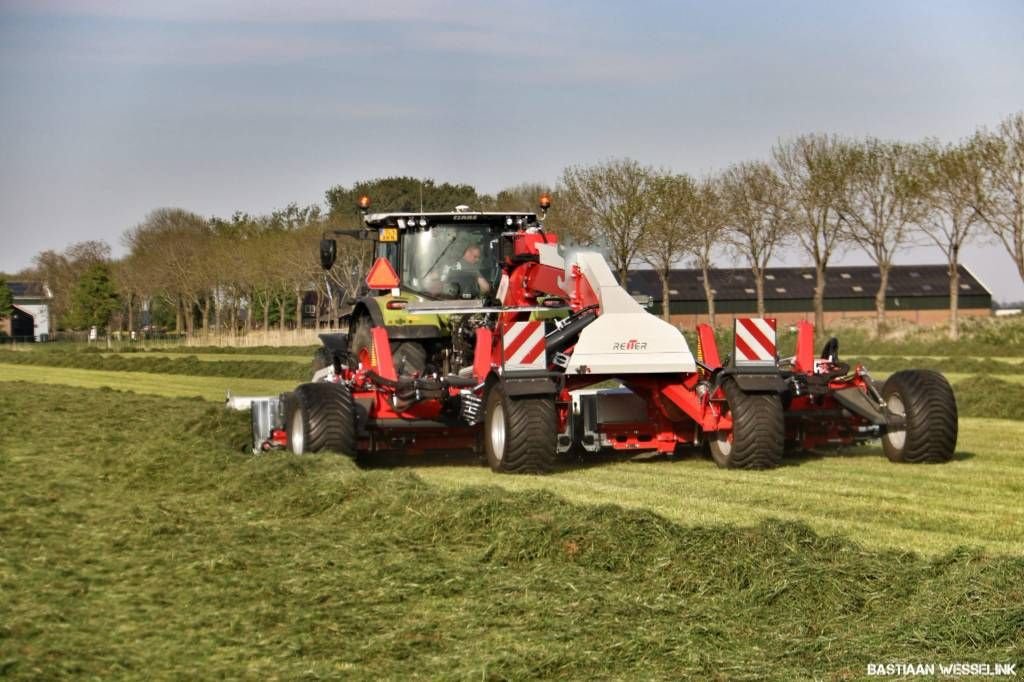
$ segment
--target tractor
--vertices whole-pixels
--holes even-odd
[[[838,361],[837,342],[831,339],[821,357],[813,357],[813,327],[801,322],[795,357],[779,360],[774,319],[737,319],[732,350],[721,362],[711,327],[698,325],[696,357],[679,329],[655,316],[618,284],[601,253],[578,251],[569,257],[543,223],[551,199],[544,195],[536,212],[480,212],[461,206],[450,212],[369,212],[369,198],[361,197],[362,228],[330,231],[320,243],[320,261],[325,270],[335,266],[338,235],[372,239],[375,259],[365,279],[365,290],[342,320],[340,332],[321,334],[311,380],[278,397],[233,399],[235,407],[251,409],[254,451],[284,448],[296,453],[332,451],[369,459],[379,454],[470,451],[482,454],[493,471],[501,473],[547,473],[559,460],[610,449],[671,454],[686,446],[705,447],[719,467],[761,469],[779,466],[786,452],[881,439],[889,459],[911,462],[949,460],[956,442],[956,406],[949,384],[938,374],[916,371],[898,372],[879,389],[863,367],[850,368]]]

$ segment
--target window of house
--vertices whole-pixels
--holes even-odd
[[[766,274],[765,277],[766,280],[774,280],[775,278],[776,277],[772,274]]]
[[[853,287],[852,285],[852,290],[855,292],[863,292],[863,287],[858,285],[854,285]]]
[[[753,294],[756,293],[754,288],[745,288],[744,291],[749,294]]]
[[[809,273],[803,273],[802,276],[804,279],[809,280],[813,279],[813,275]]]
[[[775,290],[778,293],[786,293],[786,288],[784,287],[776,287]]]
[[[851,273],[841,273],[841,275],[840,275],[842,279],[850,279],[853,277],[849,274]]]

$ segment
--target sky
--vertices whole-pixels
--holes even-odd
[[[0,0],[0,272],[25,268],[37,252],[88,239],[104,239],[121,253],[120,235],[157,207],[178,206],[206,215],[268,212],[291,203],[320,203],[328,187],[380,176],[406,175],[469,183],[486,193],[526,181],[554,183],[566,167],[626,156],[654,166],[701,176],[748,159],[765,158],[775,141],[811,132],[911,140],[933,137],[953,143],[1024,108],[1024,4],[1018,0],[957,2],[673,1],[449,2],[201,1]],[[1024,300],[1024,286],[1003,247],[983,241],[968,247],[963,260],[1000,300]],[[937,248],[908,250],[902,263],[942,262]],[[851,249],[839,263],[868,264],[866,256]],[[801,264],[800,255],[788,251],[779,263]]]

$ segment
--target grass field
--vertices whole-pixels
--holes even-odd
[[[421,678],[789,679],[862,677],[867,663],[881,661],[1020,661],[1024,655],[1024,559],[962,550],[932,558],[817,534],[802,524],[768,521],[757,525],[679,524],[646,510],[576,503],[539,489],[513,494],[491,486],[432,484],[404,469],[360,472],[344,456],[243,456],[236,450],[246,431],[245,417],[202,402],[55,386],[1,383],[0,426],[0,674],[17,678],[90,677]],[[659,465],[611,465],[534,480],[574,496],[562,483],[604,472],[643,477],[675,469],[683,480],[704,477],[720,489],[755,487],[755,476],[735,476],[731,483],[705,462]],[[839,472],[854,459],[809,461],[781,474]],[[982,463],[980,453],[945,467],[923,467],[926,476],[948,475]],[[902,486],[884,486],[879,497],[909,494]],[[682,488],[676,498],[683,508],[696,487]],[[482,469],[459,468],[474,484]],[[1003,464],[989,468],[989,476],[1008,475]],[[965,536],[981,530],[968,522]]]
[[[1001,414],[1017,419],[962,418],[957,459],[938,466],[894,466],[871,447],[835,457],[804,457],[770,472],[721,471],[700,454],[637,462],[606,456],[541,477],[498,477],[470,457],[414,458],[361,471],[345,456],[240,455],[248,436],[247,417],[218,407],[228,387],[238,394],[270,394],[293,388],[295,381],[229,376],[274,360],[213,352],[174,366],[212,375],[160,375],[159,357],[106,360],[105,369],[0,363],[0,677],[515,678],[589,678],[850,679],[862,677],[869,661],[1024,661],[1024,375],[1010,371],[993,380],[953,374],[962,414]],[[282,355],[275,371],[302,373],[308,356]],[[131,361],[153,371],[129,371]]]

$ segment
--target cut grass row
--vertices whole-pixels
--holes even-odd
[[[0,364],[0,381],[12,381],[33,382],[21,389],[28,392],[37,391],[39,385],[62,385],[93,389],[111,389],[165,397],[197,397],[207,401],[223,401],[228,390],[237,395],[273,395],[295,388],[295,380],[239,378],[212,376],[197,376],[124,371],[110,372],[93,370],[25,365]]]
[[[294,383],[309,379],[311,356],[302,363],[286,361],[278,362],[230,360],[207,362],[192,356],[180,356],[173,358],[168,356],[140,357],[86,353],[17,353],[0,354],[0,363],[7,365],[17,365],[85,369],[111,373],[124,372],[142,372],[154,374],[186,375],[212,377],[234,377],[290,380]]]
[[[769,472],[742,472],[718,469],[698,450],[676,460],[625,461],[607,456],[588,466],[570,466],[556,475],[545,477],[497,476],[468,460],[422,461],[409,457],[404,463],[426,480],[454,489],[468,485],[497,485],[513,491],[548,490],[579,504],[615,504],[652,510],[677,522],[700,525],[727,522],[748,525],[772,518],[803,522],[821,534],[843,534],[868,547],[911,549],[932,554],[944,552],[960,545],[977,545],[997,553],[1024,554],[1024,422],[962,418],[956,460],[940,466],[895,465],[886,459],[878,446],[844,451],[841,456],[788,457],[784,467]]]
[[[236,378],[215,371],[212,376],[204,376],[128,371],[135,366],[129,360],[118,365],[126,369],[117,371],[66,368],[29,364],[0,364],[0,380],[61,384],[90,388],[107,387],[147,394],[174,397],[200,396],[208,400],[222,400],[227,389],[238,395],[254,395],[275,394],[293,389],[296,384],[308,379],[309,369],[288,365],[291,371],[280,374],[294,378],[275,379]],[[1013,419],[1024,419],[1024,374],[1007,374],[996,377],[947,374],[947,378],[953,383],[961,416]],[[214,366],[212,370],[197,361],[181,367],[184,372],[198,365],[205,372],[215,370],[219,363],[207,363]],[[880,372],[875,375],[880,380],[886,375]]]
[[[312,678],[843,679],[863,677],[868,663],[883,661],[1020,661],[1024,655],[1024,559],[960,550],[934,559],[818,535],[803,525],[776,521],[739,529],[712,518],[706,525],[680,525],[648,511],[574,504],[543,490],[510,493],[494,486],[432,486],[405,471],[358,471],[345,457],[241,456],[234,447],[246,431],[245,418],[202,403],[50,386],[2,385],[0,414],[0,674],[14,678],[94,677]],[[760,476],[715,471],[709,464],[698,473],[732,477],[734,489],[750,487]],[[958,467],[986,462],[981,454],[945,466],[907,470],[955,474]],[[611,466],[540,479],[487,478],[491,481],[558,481]],[[814,470],[828,460],[783,470],[790,475]],[[663,474],[661,465],[620,465]],[[698,490],[679,490],[680,508]],[[883,483],[874,492],[896,494]]]

